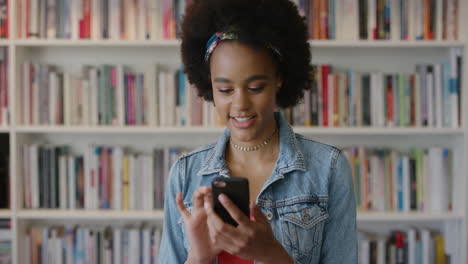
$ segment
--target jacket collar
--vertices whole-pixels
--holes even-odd
[[[275,118],[278,124],[280,136],[280,149],[278,158],[274,170],[279,174],[285,174],[294,170],[300,170],[305,171],[305,167],[303,154],[298,147],[296,137],[294,132],[289,124],[285,119],[282,113],[278,112],[275,112]],[[218,173],[223,176],[228,176],[228,169],[225,160],[225,148],[230,136],[230,132],[228,128],[226,128],[214,147],[207,155],[202,167],[197,174],[200,176]]]

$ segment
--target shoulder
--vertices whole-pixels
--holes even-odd
[[[173,165],[181,174],[185,175],[188,167],[193,171],[194,167],[200,167],[205,160],[211,155],[213,150],[217,143],[212,143],[210,144],[204,145],[193,150],[183,154],[175,161]]]
[[[191,176],[199,170],[208,156],[211,155],[212,150],[216,146],[216,142],[211,144],[206,145],[196,148],[196,149],[181,155],[172,165],[170,170],[169,177],[170,184],[174,185],[178,185],[180,191],[185,189],[186,185],[190,183]]]
[[[216,142],[215,142],[196,148],[196,149],[182,155],[179,159],[186,159],[195,158],[199,156],[205,155],[216,146]]]
[[[338,162],[340,158],[343,154],[342,150],[334,146],[316,141],[297,133],[295,133],[296,140],[298,147],[303,154],[305,161],[314,163],[318,163],[322,166],[328,166],[332,168],[336,167]]]

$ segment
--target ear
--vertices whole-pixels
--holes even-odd
[[[281,88],[283,84],[283,80],[281,75],[279,72],[277,75],[276,89],[276,93],[278,93]]]

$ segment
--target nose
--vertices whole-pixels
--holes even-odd
[[[246,89],[236,89],[234,95],[232,103],[232,107],[233,107],[238,111],[247,110],[250,108],[251,104],[251,100],[247,91],[244,90]]]

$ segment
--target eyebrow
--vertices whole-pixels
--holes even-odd
[[[250,82],[258,80],[267,80],[270,78],[266,75],[253,75],[245,80],[244,82]],[[226,78],[220,77],[218,77],[214,79],[214,82],[225,83],[232,83],[232,81]]]

